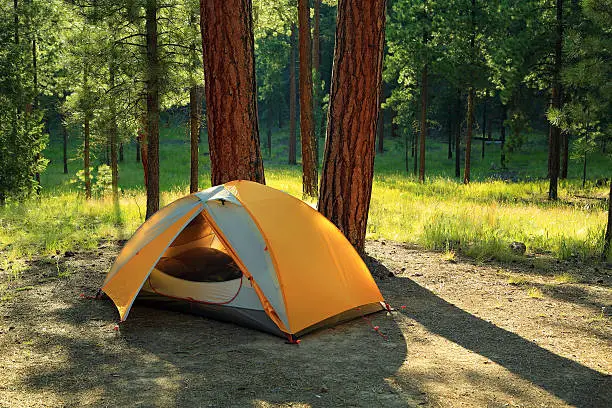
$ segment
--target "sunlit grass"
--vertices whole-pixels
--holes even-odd
[[[538,299],[542,299],[544,297],[543,293],[539,288],[535,287],[532,287],[528,289],[527,294],[530,298]]]
[[[555,275],[553,279],[554,279],[555,283],[560,284],[575,283],[579,283],[579,279],[574,275],[566,272],[561,274]]]
[[[443,251],[450,262],[457,252],[481,260],[495,259],[503,261],[525,259],[511,251],[509,244],[513,241],[524,242],[528,254],[548,254],[559,259],[593,259],[600,256],[603,246],[603,233],[606,221],[605,200],[577,200],[575,194],[604,198],[606,187],[595,187],[592,183],[582,190],[580,180],[562,181],[559,188],[560,201],[552,203],[547,200],[548,181],[536,179],[513,183],[489,179],[491,162],[498,160],[499,146],[487,146],[487,159],[474,158],[474,181],[467,186],[448,176],[453,173],[451,160],[446,159],[444,145],[433,143],[428,151],[428,177],[424,185],[405,172],[400,141],[387,141],[390,151],[377,158],[367,232],[368,239],[380,238],[418,244],[425,248]],[[116,204],[108,196],[85,201],[69,182],[81,164],[76,141],[71,147],[70,175],[62,174],[60,145],[55,142],[45,154],[52,159],[49,168],[42,176],[43,194],[23,203],[10,202],[0,210],[0,268],[17,276],[23,268],[21,260],[35,255],[96,248],[102,240],[127,239],[143,221],[146,205],[141,164],[135,161],[135,145],[125,144],[125,161],[120,164],[120,198]],[[161,206],[188,194],[189,151],[184,130],[174,128],[173,133],[166,129],[162,135],[160,166]],[[274,133],[272,156],[264,149],[266,184],[302,198],[301,167],[286,165],[285,132]],[[200,189],[210,187],[210,163],[204,138],[200,158]],[[531,168],[517,167],[517,172],[543,177],[545,162],[534,161]],[[516,154],[510,158],[510,168],[514,164],[526,165],[530,162],[524,157],[540,157],[542,147],[534,153]],[[609,163],[600,158],[594,161],[592,173],[604,174]]]
[[[527,278],[520,276],[512,276],[507,279],[507,283],[511,285],[518,286],[526,285],[530,283],[530,282]]]

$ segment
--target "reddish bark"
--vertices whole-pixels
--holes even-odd
[[[380,105],[386,0],[361,1],[357,0],[339,0],[336,33],[327,133],[318,209],[340,229],[359,252],[363,253],[372,185],[376,131],[376,121]]]
[[[252,8],[251,0],[200,0],[200,17],[202,37],[207,113],[207,119],[212,185],[218,185],[233,180],[248,180],[265,183],[263,163],[261,155],[257,113]]]
[[[308,0],[298,0],[299,40],[299,47],[300,65],[299,74],[300,96],[300,130],[302,153],[303,181],[303,196],[310,197],[316,198],[318,195],[318,162],[316,152],[316,137],[314,128],[313,99],[313,89],[311,45],[309,14]]]
[[[289,91],[290,99],[289,103],[290,123],[288,160],[288,164],[293,165],[297,163],[297,141],[296,130],[297,126],[296,121],[297,110],[296,101],[297,96],[296,83],[296,75],[295,64],[297,43],[296,38],[296,25],[292,23],[290,37],[290,62],[289,71],[290,93]]]

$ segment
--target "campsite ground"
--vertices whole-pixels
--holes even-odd
[[[102,243],[97,250],[37,257],[28,262],[26,269],[17,279],[0,270],[0,373],[0,407],[118,406],[295,407],[513,406],[517,407],[612,406],[612,328],[610,324],[612,269],[604,264],[575,263],[539,257],[520,263],[480,263],[389,241],[369,241],[368,246],[372,271],[386,299],[397,311],[390,315],[382,312],[369,317],[387,338],[377,335],[368,322],[360,319],[306,336],[297,347],[272,336],[232,325],[194,316],[136,306],[127,322],[114,331],[117,315],[112,303],[79,298],[81,291],[93,295],[118,251],[115,241]]]

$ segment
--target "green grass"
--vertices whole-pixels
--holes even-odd
[[[566,272],[561,274],[555,275],[553,279],[554,279],[555,283],[560,284],[574,283],[578,283],[579,281],[578,277],[572,274]]]
[[[530,281],[526,278],[522,276],[512,276],[507,279],[507,283],[511,285],[518,286],[526,285],[530,283]]]
[[[542,299],[544,296],[543,292],[538,288],[536,287],[532,287],[528,289],[527,294],[530,298],[538,299]]]
[[[509,174],[527,181],[513,182],[499,181],[500,172],[491,164],[499,162],[499,146],[488,145],[486,158],[481,160],[479,143],[475,145],[473,157],[473,183],[464,185],[454,178],[454,161],[446,159],[446,144],[431,142],[427,154],[427,179],[424,185],[405,172],[404,154],[401,140],[387,140],[387,152],[377,156],[367,235],[371,239],[381,238],[419,244],[425,248],[467,255],[480,260],[495,259],[504,261],[524,258],[512,253],[509,247],[511,241],[526,243],[528,253],[550,254],[559,259],[577,258],[583,260],[593,259],[600,255],[603,245],[603,232],[606,220],[605,201],[578,199],[575,194],[605,198],[606,187],[595,187],[591,181],[584,190],[577,178],[581,170],[580,163],[571,161],[570,180],[560,182],[560,202],[552,203],[547,200],[548,183],[544,178],[546,170],[546,153],[543,136],[531,135],[524,151],[508,155]],[[78,138],[73,137],[70,149],[70,175],[62,174],[61,145],[58,140],[53,140],[45,155],[52,160],[47,170],[42,176],[43,191],[41,196],[22,203],[10,202],[0,210],[0,250],[5,260],[0,260],[0,267],[21,269],[17,264],[20,258],[72,250],[96,248],[101,240],[127,239],[142,222],[146,206],[141,163],[135,162],[135,144],[125,144],[125,161],[120,164],[120,200],[115,204],[108,196],[85,201],[70,180],[81,166]],[[171,123],[169,128],[162,125],[160,167],[161,204],[165,205],[188,193],[189,163],[189,149],[185,128]],[[263,148],[267,184],[301,198],[301,166],[287,166],[287,133],[278,131],[273,134],[273,147],[271,152]],[[203,137],[200,155],[200,188],[210,187],[210,162],[207,153],[207,142]],[[610,169],[609,159],[595,155],[590,161],[590,178],[602,178]],[[94,167],[102,163],[99,152],[93,159]]]

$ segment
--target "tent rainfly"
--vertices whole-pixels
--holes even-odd
[[[107,276],[101,290],[112,299],[118,309],[121,321],[126,319],[137,296],[160,302],[171,308],[183,309],[254,328],[292,339],[316,329],[384,309],[384,300],[365,263],[340,231],[327,219],[308,205],[286,193],[250,181],[234,181],[181,198],[160,210],[142,225],[125,245]]]

